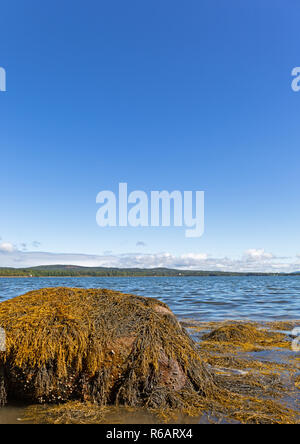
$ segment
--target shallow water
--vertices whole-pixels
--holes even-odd
[[[157,417],[150,412],[144,409],[140,409],[136,411],[131,411],[124,408],[120,407],[118,408],[111,408],[111,412],[107,416],[106,420],[102,423],[113,424],[161,424]],[[22,424],[20,425],[29,424],[32,422],[24,420],[27,414],[26,407],[27,406],[9,405],[0,409],[0,425],[5,424],[13,425]],[[206,424],[210,422],[206,414],[200,417],[188,417],[183,415],[179,415],[176,420],[170,421],[170,424]]]
[[[286,276],[279,277],[267,276],[229,277],[124,277],[102,278],[0,278],[0,301],[14,297],[35,289],[61,286],[85,288],[106,288],[139,295],[157,298],[168,304],[179,318],[192,318],[196,320],[217,321],[228,319],[246,319],[262,321],[273,320],[288,320],[300,318],[300,276]]]
[[[17,424],[22,424],[21,418],[24,417],[25,411],[25,407],[11,404],[2,408],[0,408],[0,425],[4,425],[10,424],[8,425]]]

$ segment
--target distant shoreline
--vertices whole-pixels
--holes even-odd
[[[21,276],[23,275],[15,276],[0,276],[0,279],[26,279],[47,278],[62,278],[60,279],[67,278],[77,279],[84,278],[122,278],[120,277],[127,278],[159,278],[163,277],[174,278],[199,277],[295,277],[300,276],[299,274],[266,274],[263,275],[259,274],[251,274],[253,275],[245,274],[238,274],[240,275],[233,274],[233,275],[230,274],[226,275],[186,275],[178,276],[172,275],[168,276],[164,275],[130,275],[126,276],[118,275],[110,276],[106,275],[100,276],[85,275],[69,276],[57,276],[53,275],[51,276],[47,275],[31,276]]]
[[[227,272],[217,271],[195,270],[186,270],[163,268],[153,268],[149,269],[141,268],[120,268],[98,267],[85,267],[69,265],[53,265],[49,266],[42,266],[26,268],[14,268],[4,267],[0,268],[0,278],[75,278],[96,278],[129,277],[250,277],[254,276],[258,277],[271,276],[275,277],[300,276],[300,272],[288,273],[275,273],[253,272]]]

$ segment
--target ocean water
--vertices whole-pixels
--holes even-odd
[[[177,316],[181,319],[194,319],[200,321],[218,321],[226,319],[233,319],[240,320],[245,319],[262,321],[275,320],[291,320],[300,318],[300,276],[275,277],[271,276],[259,277],[255,276],[245,277],[227,277],[136,277],[92,278],[4,278],[0,279],[0,302],[25,293],[32,290],[49,287],[106,288],[144,296],[157,298],[168,304]]]

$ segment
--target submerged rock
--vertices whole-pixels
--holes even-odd
[[[108,404],[117,404],[155,408],[184,406],[188,402],[189,396],[200,396],[204,398],[214,387],[213,378],[201,360],[195,344],[184,330],[168,307],[158,300],[129,295],[107,290],[90,290],[63,288],[36,290],[0,304],[0,326],[6,331],[6,352],[0,355],[0,403],[4,404],[7,399],[17,399],[31,403],[58,403],[73,400],[97,403],[102,406]]]

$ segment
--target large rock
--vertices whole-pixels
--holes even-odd
[[[0,327],[4,328],[6,333],[6,352],[0,355],[0,366],[2,374],[2,385],[0,389],[0,402],[4,403],[7,399],[18,399],[32,403],[41,403],[62,402],[75,399],[96,402],[101,405],[110,404],[121,404],[133,406],[164,407],[177,407],[184,404],[190,395],[196,394],[205,397],[213,386],[212,377],[201,361],[194,343],[182,328],[169,308],[158,300],[119,293],[107,290],[56,288],[35,291],[0,304]]]

